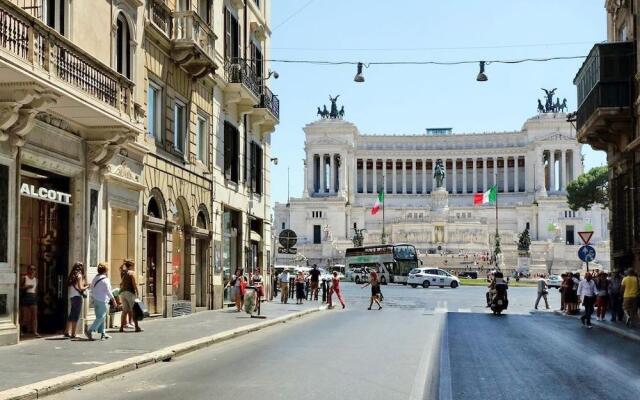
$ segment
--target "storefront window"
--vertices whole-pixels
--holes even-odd
[[[189,300],[190,290],[189,292],[190,285],[188,280],[189,276],[186,263],[187,258],[185,254],[185,234],[184,227],[185,223],[183,210],[178,206],[178,213],[172,239],[173,243],[172,262],[173,271],[172,282],[175,297],[179,300]]]
[[[111,273],[109,274],[113,287],[119,287],[121,280],[120,267],[123,263],[125,259],[134,259],[134,219],[131,212],[120,209],[113,209],[111,222],[112,226],[111,239]]]
[[[8,262],[8,198],[9,186],[8,188],[9,180],[9,168],[4,165],[0,165],[0,263],[4,263]]]
[[[237,230],[239,214],[233,211],[225,211],[223,214],[223,227],[222,256],[223,278],[225,286],[230,281],[231,277],[238,265],[238,228]],[[225,292],[224,298],[225,302],[232,302],[231,291],[227,289]]]
[[[89,267],[93,268],[97,268],[98,258],[98,191],[93,189],[90,191],[90,195],[89,234],[90,245],[89,248]]]

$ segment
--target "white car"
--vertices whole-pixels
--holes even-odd
[[[560,276],[554,275],[550,275],[548,279],[547,280],[547,286],[550,288],[554,288],[554,287],[559,289],[561,287],[562,283],[562,279]]]
[[[459,278],[441,269],[433,268],[415,268],[409,272],[407,284],[414,288],[421,286],[425,288],[432,286],[438,286],[442,288],[449,286],[452,288],[457,288],[460,284]]]

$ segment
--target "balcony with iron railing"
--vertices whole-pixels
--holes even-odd
[[[133,94],[134,83],[97,59],[45,24],[41,19],[42,10],[41,1],[31,1],[32,5],[24,9],[14,2],[0,0],[0,63],[5,68],[0,77],[0,83],[31,82],[37,81],[39,85],[56,93],[63,93],[62,98],[54,111],[69,119],[82,118],[82,125],[100,124],[113,125],[113,116],[130,124],[135,121]],[[93,106],[87,111],[87,101]],[[105,112],[109,120],[105,120]]]
[[[227,59],[224,66],[225,78],[229,85],[233,87],[242,87],[241,96],[242,99],[249,99],[254,105],[258,105],[262,90],[261,91],[262,83],[251,65],[244,60],[237,58],[232,60]]]
[[[580,142],[590,144],[597,149],[606,149],[608,143],[617,143],[621,135],[632,135],[632,118],[631,109],[633,96],[634,54],[634,46],[632,42],[598,43],[592,49],[575,77],[574,82],[577,88],[577,96],[578,108],[576,112],[576,119],[577,137]]]
[[[178,64],[185,69],[188,73],[197,78],[201,78],[213,72],[217,69],[217,65],[215,61],[215,42],[216,36],[213,31],[196,11],[174,11],[171,27],[171,39],[173,44],[172,55]]]
[[[254,107],[258,109],[265,109],[270,114],[269,117],[274,120],[272,121],[277,124],[279,120],[280,116],[280,106],[279,99],[265,84],[262,88],[262,92],[260,96],[260,100],[259,104]]]

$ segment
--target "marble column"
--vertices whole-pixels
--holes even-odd
[[[561,170],[562,178],[560,190],[565,191],[567,186],[567,167],[566,150],[561,150]]]
[[[367,164],[368,160],[367,158],[363,158],[363,167],[362,171],[363,186],[362,184],[363,189],[363,193],[367,193],[367,168]]]
[[[394,158],[392,161],[392,192],[393,194],[397,194],[397,160]]]
[[[436,189],[436,184],[434,176],[435,172],[435,167],[437,159],[434,159],[430,161],[432,161],[431,180],[432,184],[431,185],[432,191]]]
[[[468,190],[467,179],[467,161],[466,157],[463,157],[462,162],[463,174],[462,178],[462,182],[463,190],[462,189],[463,194],[467,194]]]
[[[329,191],[331,194],[335,193],[335,167],[334,154],[329,154]]]
[[[416,172],[416,159],[412,159],[412,189],[411,193],[414,194],[416,194],[417,193],[416,186],[417,170]]]
[[[482,158],[483,168],[483,184],[482,189],[483,187],[483,192],[487,190],[487,158],[485,157]]]
[[[504,192],[507,193],[509,192],[508,170],[508,163],[509,157],[504,157],[503,160],[503,171],[504,175],[503,180],[504,180],[503,184]]]
[[[402,194],[406,194],[407,193],[406,182],[406,159],[403,159],[401,160],[402,164]]]
[[[472,158],[473,164],[472,172],[473,184],[473,193],[477,193],[478,189],[477,180],[477,160],[476,158]]]
[[[421,160],[422,164],[422,194],[426,194],[427,192],[427,188],[426,183],[427,185],[426,159],[423,159]]]
[[[549,163],[550,187],[550,191],[555,193],[556,189],[555,159],[555,150],[550,150],[549,153]]]
[[[325,193],[325,176],[326,178],[325,171],[325,167],[326,161],[325,154],[320,154],[320,159],[319,157],[320,162],[319,169],[320,180],[319,193]]]
[[[457,164],[457,158],[454,157],[452,160],[452,193],[457,193],[457,167],[456,162]]]
[[[373,158],[372,163],[372,192],[376,194],[378,189],[377,184],[377,158]]]
[[[519,192],[519,165],[519,156],[515,156],[514,159],[514,192],[517,193]]]
[[[387,190],[387,172],[386,170],[387,160],[386,158],[382,160],[382,165],[383,187],[383,191],[385,194],[386,196]]]

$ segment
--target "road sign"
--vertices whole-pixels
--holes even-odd
[[[279,236],[279,242],[284,249],[289,249],[294,247],[297,242],[297,236],[295,232],[289,229],[282,230]],[[288,254],[286,253],[281,253],[284,254]],[[291,253],[294,254],[296,253]]]
[[[592,236],[593,236],[593,231],[581,231],[583,232],[578,232],[578,234],[581,239],[582,240],[584,245],[588,245]]]
[[[590,262],[594,260],[596,256],[596,250],[592,246],[586,245],[579,248],[578,255],[579,259],[585,262]]]
[[[279,247],[278,249],[278,253],[281,254],[297,254],[297,249],[295,248],[285,248]]]

